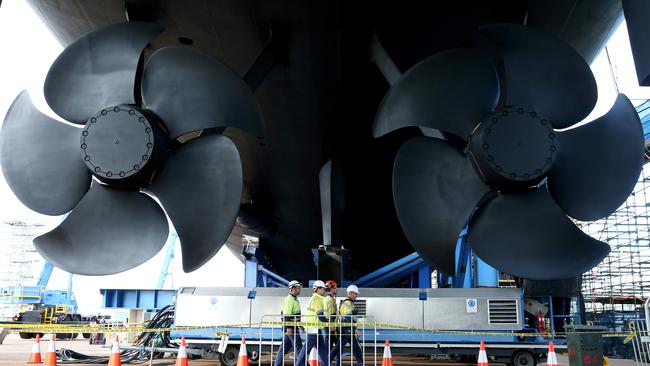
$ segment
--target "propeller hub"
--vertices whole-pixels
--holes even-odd
[[[94,176],[104,183],[116,185],[141,186],[148,180],[156,164],[154,160],[159,157],[160,145],[165,145],[165,136],[155,118],[147,112],[131,106],[121,105],[103,109],[89,118],[82,132],[80,142],[82,159]]]
[[[558,148],[558,140],[556,134],[548,120],[534,111],[527,110],[521,107],[511,107],[492,114],[486,118],[474,132],[471,138],[470,147],[471,154],[485,181],[494,188],[528,187],[538,183],[543,179],[555,160]]]

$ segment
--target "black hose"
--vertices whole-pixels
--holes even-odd
[[[144,331],[140,333],[134,346],[143,348],[139,350],[125,350],[120,352],[121,363],[139,363],[147,361],[151,358],[151,351],[144,351],[144,347],[151,347],[153,342],[153,347],[158,348],[178,348],[171,343],[169,332]],[[57,352],[57,356],[61,364],[76,364],[80,363],[91,364],[104,364],[109,361],[109,357],[103,356],[93,356],[87,355],[68,349],[62,348]],[[169,305],[164,307],[150,320],[144,323],[144,327],[151,330],[168,328],[173,325],[174,315],[174,305]],[[153,358],[162,358],[165,352],[154,352]]]

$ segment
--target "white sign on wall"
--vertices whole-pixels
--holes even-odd
[[[466,312],[469,313],[476,313],[478,312],[477,299],[466,299]]]

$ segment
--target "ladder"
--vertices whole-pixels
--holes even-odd
[[[51,324],[54,316],[55,310],[54,308],[50,307],[46,307],[44,312],[43,321],[44,324]]]

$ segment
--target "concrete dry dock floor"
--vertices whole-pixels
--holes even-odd
[[[0,347],[0,366],[19,365],[25,365],[32,347],[33,340],[24,340],[19,338],[18,334],[9,334]],[[466,364],[449,361],[433,361],[424,356],[408,355],[399,355],[395,354],[393,360],[394,365],[414,366],[427,365],[454,366],[467,366],[476,364]],[[79,338],[71,341],[56,341],[57,349],[64,348],[68,348],[78,352],[90,355],[109,355],[109,349],[94,345],[89,345],[87,340]],[[197,366],[220,365],[216,359],[202,359],[189,361],[190,366]],[[634,366],[634,360],[628,360],[610,359],[610,366]],[[174,365],[176,359],[172,358],[153,360],[153,365]],[[562,355],[558,355],[559,363],[560,366],[569,366],[568,359]],[[43,353],[47,350],[48,341],[41,342],[41,350]],[[269,365],[269,356],[262,356],[262,364]],[[257,362],[251,362],[251,366],[257,365]],[[150,363],[146,362],[138,365],[147,365]],[[504,364],[490,363],[496,366]],[[538,365],[546,365],[543,361]],[[382,358],[378,357],[379,365]],[[344,362],[344,365],[349,365],[349,362]],[[77,365],[91,365],[89,364],[74,364]],[[367,365],[373,365],[369,361]]]

